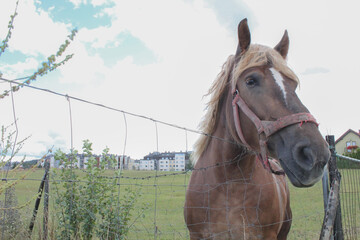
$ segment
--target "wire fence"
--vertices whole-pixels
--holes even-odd
[[[140,191],[142,193],[137,200],[131,218],[129,228],[129,232],[125,239],[189,239],[189,234],[184,221],[184,204],[186,191],[191,173],[191,171],[179,172],[180,173],[172,172],[165,174],[154,171],[143,171],[123,170],[122,175],[118,182],[112,183],[106,183],[96,180],[104,178],[109,179],[115,179],[111,176],[112,171],[108,170],[105,175],[91,181],[81,179],[73,180],[63,180],[57,179],[51,176],[48,181],[50,185],[49,198],[50,198],[49,207],[50,220],[48,228],[49,239],[56,239],[54,232],[56,229],[56,223],[54,217],[55,213],[59,210],[55,201],[57,197],[54,184],[57,183],[73,183],[75,187],[98,183],[119,186],[120,199],[127,193],[124,189],[129,188],[134,192]],[[310,189],[297,189],[293,187],[290,188],[292,209],[293,213],[292,228],[290,232],[289,239],[318,239],[324,212],[322,204],[321,191],[321,186],[318,184]],[[38,169],[19,183],[16,188],[17,195],[23,199],[17,205],[24,205],[19,211],[23,217],[23,228],[28,229],[28,224],[30,223],[36,195],[44,173],[44,169]],[[33,240],[44,235],[42,228],[43,216],[43,202],[41,202],[33,236]],[[80,175],[87,174],[79,169],[73,169]],[[20,178],[8,178],[9,182],[18,180]],[[16,175],[21,172],[9,174],[11,176]],[[194,171],[207,171],[207,169],[195,170]],[[222,166],[211,166],[218,168]],[[303,204],[308,202],[312,204]],[[5,217],[9,217],[8,213]],[[27,203],[25,206],[23,202]]]
[[[129,198],[131,192],[140,194],[128,204],[132,204],[131,210],[125,217],[127,221],[127,231],[120,239],[189,239],[189,234],[184,219],[184,205],[187,187],[192,171],[202,171],[206,173],[210,168],[221,168],[232,160],[197,169],[189,169],[180,172],[140,171],[120,169],[107,169],[101,174],[96,176],[90,171],[77,168],[71,163],[71,174],[77,174],[77,178],[72,175],[67,179],[59,177],[62,169],[55,169],[49,172],[49,177],[44,178],[44,169],[35,168],[23,178],[23,170],[17,169],[13,171],[6,170],[2,171],[2,184],[0,189],[5,190],[5,197],[0,200],[0,217],[1,239],[21,238],[26,239],[57,239],[58,229],[58,214],[65,214],[57,201],[59,194],[58,186],[62,192],[68,183],[73,189],[82,188],[97,184],[104,189],[115,185],[111,197],[118,202]],[[306,189],[298,189],[290,186],[291,204],[293,213],[292,226],[288,239],[319,239],[320,230],[324,215],[324,202],[321,192],[321,182],[312,188]],[[340,198],[342,214],[344,236],[348,239],[359,239],[359,207],[360,163],[343,156],[338,156],[338,163],[342,177],[340,189]],[[144,119],[155,123],[157,151],[159,137],[157,124],[161,124],[188,132],[205,135],[217,140],[237,144],[202,132],[126,111],[53,91],[28,85],[23,86],[63,97],[68,102],[71,131],[71,150],[73,152],[71,104],[70,99],[123,114],[126,129],[126,115]],[[109,234],[124,226],[120,223],[115,227],[98,218],[99,212],[91,217],[94,222],[106,228]],[[48,206],[44,205],[43,200],[37,209],[33,206],[42,192],[49,198]],[[33,224],[34,231],[29,234],[29,224],[38,212],[38,216]],[[112,211],[123,212],[123,205],[119,204]],[[75,208],[78,200],[70,198],[71,207]],[[123,157],[126,151],[127,135],[126,130],[123,152]],[[13,112],[15,124],[16,118],[14,100],[12,95]],[[85,214],[90,211],[90,208],[79,209]],[[42,182],[48,183],[50,188],[41,187]],[[16,82],[1,78],[1,80],[17,85]],[[15,224],[14,229],[7,229],[9,224]],[[106,237],[92,236],[96,239],[107,239]],[[76,197],[80,196],[74,190],[72,194]],[[13,184],[16,188],[5,187]],[[10,232],[10,236],[3,233]],[[19,131],[16,124],[16,133]],[[188,144],[186,137],[186,150]],[[104,209],[109,208],[105,204]],[[20,222],[15,218],[21,218]]]
[[[342,177],[341,178],[340,193],[341,209],[342,223],[344,239],[360,239],[360,160],[340,155],[337,155],[337,164]]]

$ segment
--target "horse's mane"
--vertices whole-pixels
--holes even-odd
[[[207,147],[210,139],[209,135],[213,135],[216,126],[219,112],[219,107],[220,100],[228,83],[230,83],[233,88],[236,84],[237,80],[242,73],[247,69],[269,64],[274,68],[289,78],[297,82],[300,82],[294,72],[288,67],[285,59],[274,49],[264,46],[256,44],[252,44],[246,52],[242,55],[240,60],[234,68],[235,60],[235,56],[233,55],[229,56],[227,60],[224,64],[221,71],[213,83],[208,92],[205,96],[210,96],[210,100],[207,104],[207,111],[199,125],[199,130],[204,133],[199,137],[194,146],[193,159],[195,164]],[[233,78],[230,80],[230,75]]]

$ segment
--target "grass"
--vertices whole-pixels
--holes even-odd
[[[125,187],[130,187],[135,190],[141,188],[142,195],[137,204],[141,206],[147,205],[143,213],[140,207],[135,209],[132,218],[132,226],[127,239],[154,239],[154,232],[157,231],[157,239],[188,239],[188,234],[183,217],[183,208],[185,197],[185,193],[190,174],[170,175],[177,172],[158,172],[158,175],[169,174],[168,176],[163,176],[155,178],[146,178],[149,176],[155,176],[157,172],[141,171],[124,171],[122,176],[130,178],[122,178],[119,185],[120,196],[124,191]],[[288,239],[318,239],[323,219],[324,209],[322,195],[322,188],[321,181],[311,188],[300,189],[290,186],[291,200],[291,204],[293,215],[292,227]],[[18,198],[18,204],[21,205],[32,199],[37,192],[40,184],[40,180],[44,173],[43,169],[38,169],[27,176],[27,180],[21,181],[16,185],[16,191]],[[358,195],[349,196],[349,193],[341,193],[345,202],[353,201],[358,206],[353,206],[354,210],[349,213],[344,210],[344,218],[348,219],[353,215],[360,216],[360,211]],[[30,204],[21,209],[24,231],[27,230],[34,206],[34,200]],[[37,239],[41,233],[43,204],[41,204],[32,239]],[[353,175],[357,172],[352,172],[342,171],[344,183],[349,182],[347,179],[357,179]],[[54,206],[53,201],[55,192],[50,188],[50,214]],[[20,171],[9,176],[9,178],[16,178],[23,173]],[[49,231],[53,231],[56,227],[53,221]],[[113,173],[109,171],[107,173],[110,177]],[[344,189],[351,188],[344,185]],[[357,220],[357,225],[359,225],[360,221]],[[3,200],[3,193],[0,198]],[[140,216],[144,214],[144,219]],[[356,221],[352,218],[352,222]]]

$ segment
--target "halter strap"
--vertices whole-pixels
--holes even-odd
[[[309,113],[297,113],[281,117],[275,121],[264,121],[260,120],[257,116],[248,106],[245,102],[240,96],[238,91],[234,89],[233,94],[233,99],[232,103],[234,116],[234,120],[237,134],[243,144],[248,148],[253,150],[252,148],[246,141],[242,131],[239,115],[239,107],[243,112],[254,124],[256,126],[259,137],[260,153],[257,153],[257,157],[260,161],[264,167],[272,173],[279,175],[283,175],[286,174],[282,171],[276,171],[272,168],[267,155],[267,149],[266,144],[268,137],[280,130],[294,124],[299,123],[301,127],[303,123],[310,122],[314,123],[318,126],[315,118]]]

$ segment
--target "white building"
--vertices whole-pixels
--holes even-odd
[[[185,171],[186,162],[189,161],[190,153],[191,152],[183,152],[179,151],[181,152],[162,152],[164,153],[157,152],[149,153],[148,155],[144,156],[144,160],[142,160],[141,159],[142,165],[145,165],[146,163],[142,161],[149,160],[153,160],[154,162],[154,169],[158,170],[159,171]],[[147,169],[143,166],[141,168],[142,170],[146,170]]]
[[[155,170],[155,160],[140,160],[139,170]]]
[[[175,154],[174,167],[175,171],[185,171],[185,153],[177,153]]]
[[[159,171],[170,171],[170,164],[171,160],[167,158],[159,160],[158,159],[159,163]]]

